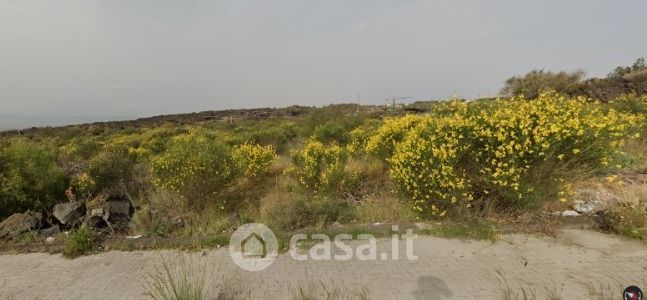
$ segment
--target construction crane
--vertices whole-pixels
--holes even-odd
[[[385,101],[390,102],[392,103],[393,111],[395,113],[397,109],[397,101],[407,99],[413,98],[414,97],[402,96],[394,96],[390,98],[385,99],[387,100]]]

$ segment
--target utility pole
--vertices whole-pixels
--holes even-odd
[[[397,108],[397,101],[400,100],[409,99],[413,97],[405,97],[399,96],[401,97],[394,96],[389,99],[386,99],[386,101],[388,101],[392,102],[393,110],[394,114],[396,112]]]
[[[357,112],[356,112],[358,115],[361,109],[360,94],[360,92],[358,92],[357,97]]]

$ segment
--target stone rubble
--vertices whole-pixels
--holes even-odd
[[[84,202],[75,201],[71,202],[59,203],[54,206],[51,213],[51,220],[44,221],[41,213],[28,211],[24,213],[17,213],[10,216],[0,223],[0,240],[11,240],[26,232],[33,231],[37,231],[39,236],[45,238],[48,244],[55,241],[57,236],[61,234],[62,230],[68,232],[73,229],[84,225],[98,232],[106,234],[111,233],[127,233],[130,227],[130,222],[134,212],[134,208],[129,199],[123,195],[109,195],[98,208],[88,208]]]

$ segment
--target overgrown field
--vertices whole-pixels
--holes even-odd
[[[374,114],[354,105],[327,106],[298,117],[273,117],[261,120],[214,120],[182,125],[167,123],[154,127],[115,126],[69,127],[6,137],[0,140],[0,219],[28,210],[39,211],[48,216],[54,203],[83,200],[90,209],[108,194],[117,191],[127,194],[136,207],[130,232],[159,236],[217,234],[250,221],[263,222],[277,229],[290,230],[311,226],[324,226],[334,222],[357,223],[424,220],[527,211],[568,199],[574,180],[604,175],[628,168],[645,171],[647,98],[627,96],[605,103],[546,92],[534,99],[519,98],[469,101],[451,100],[428,104],[427,112],[409,114],[402,111]]]

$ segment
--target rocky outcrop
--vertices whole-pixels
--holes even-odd
[[[297,106],[291,106],[283,108],[267,108],[245,109],[213,110],[183,114],[162,115],[134,120],[124,121],[98,122],[85,124],[64,126],[58,128],[80,128],[84,130],[99,130],[107,128],[142,127],[157,126],[161,124],[193,124],[213,120],[218,120],[228,122],[236,120],[259,120],[278,117],[297,117],[308,114],[315,110],[315,107]],[[18,130],[0,131],[0,137],[3,137],[28,134],[45,134],[50,131],[57,129],[51,127],[33,128]],[[356,109],[351,110],[356,112]]]
[[[104,218],[105,214],[103,208],[95,208],[97,209],[92,209],[90,213],[87,218],[86,223],[88,227],[93,228],[98,230],[102,230],[108,227],[108,224]]]
[[[40,237],[54,237],[60,234],[61,231],[74,229],[84,224],[90,228],[100,233],[125,233],[129,232],[131,219],[134,213],[135,209],[127,195],[117,192],[112,192],[101,201],[92,204],[93,209],[88,209],[84,202],[76,201],[56,204],[53,208],[50,216],[45,223],[41,214],[33,212],[18,213],[11,216],[0,223],[0,239],[12,239],[27,231],[37,230]]]
[[[60,203],[55,205],[52,213],[55,218],[63,225],[68,228],[74,227],[82,223],[84,220],[86,212],[86,208],[85,203],[81,202],[69,202],[65,203]]]
[[[42,221],[42,215],[39,213],[33,212],[27,211],[29,212],[14,214],[0,223],[0,239],[11,239],[15,238],[21,234],[29,231],[38,229],[41,225]]]
[[[628,74],[622,77],[594,78],[589,79],[583,82],[578,93],[588,97],[606,102],[611,101],[624,94],[633,94],[642,95],[647,94],[647,70],[640,70]]]
[[[60,233],[60,229],[58,225],[54,225],[50,227],[43,229],[39,231],[39,235],[43,237],[54,237],[59,235]]]
[[[128,232],[131,218],[134,213],[134,208],[127,196],[121,193],[113,191],[106,197],[104,201],[94,208],[88,211],[87,216],[85,216],[85,223],[88,227],[100,232],[117,232],[124,233]]]
[[[108,198],[102,208],[103,218],[110,226],[114,230],[118,232],[128,232],[130,220],[134,212],[134,208],[128,198],[124,196],[113,196]]]
[[[578,190],[574,196],[574,200],[573,209],[581,214],[592,214],[597,213],[604,210],[609,207],[618,203],[621,201],[620,197],[610,192],[603,190],[599,190],[587,188]]]

